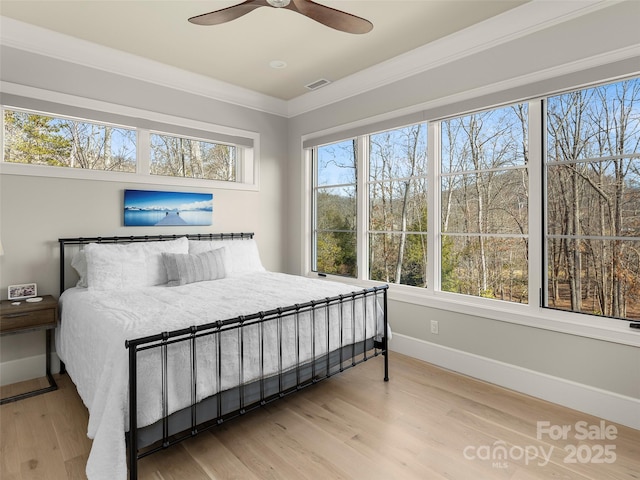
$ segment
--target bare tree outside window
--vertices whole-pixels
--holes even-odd
[[[528,139],[527,104],[491,110],[441,122],[441,288],[445,291],[522,303],[528,303]]]
[[[235,146],[207,142],[195,139],[159,134],[151,134],[151,174],[157,175],[227,181],[236,181],[237,169],[237,150]]]
[[[568,93],[547,100],[547,204],[546,208],[547,228],[547,306],[565,310],[630,319],[640,319],[640,78]]]
[[[418,124],[369,136],[369,279],[422,287],[427,287],[427,147],[426,124]]]

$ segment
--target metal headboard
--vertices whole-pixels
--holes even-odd
[[[62,238],[58,239],[60,251],[60,296],[65,289],[65,250],[67,246],[74,245],[81,247],[90,243],[97,243],[112,244],[119,243],[123,244],[140,242],[163,241],[168,241],[175,240],[182,237],[186,237],[190,240],[203,241],[232,239],[233,240],[253,239],[254,232],[244,233],[218,233],[196,234],[185,234],[130,236],[90,237]]]

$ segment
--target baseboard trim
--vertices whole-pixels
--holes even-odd
[[[46,368],[46,354],[42,354],[18,359],[0,363],[0,386],[4,386],[45,376]],[[56,354],[51,352],[51,369],[52,373],[58,373],[60,369],[60,361]]]
[[[459,350],[400,334],[394,333],[389,345],[390,350],[410,356],[447,369],[548,401],[636,429],[640,430],[640,399],[630,397],[524,368]]]

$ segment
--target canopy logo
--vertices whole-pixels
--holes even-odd
[[[602,420],[597,424],[590,424],[585,421],[579,421],[574,424],[552,424],[547,421],[538,421],[536,427],[536,439],[541,443],[522,446],[509,444],[501,439],[490,444],[477,446],[470,445],[463,448],[463,455],[466,460],[472,460],[491,461],[494,468],[508,468],[510,460],[528,465],[534,464],[543,467],[549,464],[558,449],[557,455],[564,455],[556,460],[565,463],[590,463],[594,464],[603,463],[614,463],[616,459],[616,445],[612,442],[617,439],[618,431],[616,426]],[[566,441],[566,445],[559,447],[546,442]],[[604,443],[595,443],[599,441]]]

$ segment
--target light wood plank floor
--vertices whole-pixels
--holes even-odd
[[[140,478],[145,480],[270,479],[474,479],[505,479],[520,480],[543,479],[640,479],[640,431],[607,422],[606,426],[617,429],[616,439],[576,439],[576,422],[583,422],[592,430],[601,424],[597,418],[462,376],[398,354],[390,356],[390,383],[382,382],[382,358],[376,358],[321,383],[140,461]],[[57,378],[60,390],[0,407],[1,479],[82,479],[91,442],[86,438],[87,412],[67,375]],[[545,420],[551,426],[572,426],[566,438],[554,439],[545,433],[538,439],[537,424]],[[501,447],[506,448],[506,459],[492,459]]]

